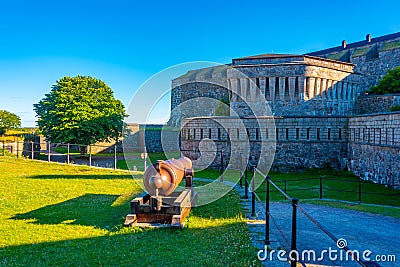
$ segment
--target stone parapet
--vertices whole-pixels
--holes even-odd
[[[246,150],[246,146],[250,145],[250,154],[249,158],[252,163],[258,161],[261,145],[269,146],[274,145],[276,149],[272,169],[283,171],[303,170],[307,168],[315,168],[330,167],[342,169],[346,166],[347,150],[347,127],[348,119],[344,117],[324,117],[310,116],[308,117],[275,117],[272,122],[272,117],[262,118],[247,118],[237,119],[226,117],[211,117],[189,118],[183,121],[181,140],[181,148],[183,152],[197,160],[200,155],[200,147],[202,140],[207,140],[205,150],[215,150],[215,155],[223,154],[226,161],[235,161],[239,159],[231,159],[231,148],[237,152]],[[220,157],[215,157],[209,166],[217,168],[221,167],[221,161]],[[209,157],[205,161],[210,162]]]
[[[349,119],[349,135],[348,139],[349,145],[349,156],[350,160],[349,169],[359,176],[363,179],[394,186],[400,188],[400,169],[399,165],[400,161],[400,112],[395,113],[356,116]]]
[[[356,100],[354,114],[360,115],[363,114],[369,114],[382,113],[391,112],[392,106],[400,106],[400,94],[389,94],[387,95],[365,95],[361,96]]]

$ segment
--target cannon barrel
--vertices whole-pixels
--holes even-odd
[[[150,195],[155,196],[156,194],[156,189],[158,189],[158,195],[163,196],[168,196],[174,192],[188,171],[193,172],[192,167],[192,163],[190,159],[186,157],[183,157],[178,159],[171,159],[164,161],[159,161],[146,169],[143,179],[144,185],[147,191]]]

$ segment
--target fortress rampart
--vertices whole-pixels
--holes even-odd
[[[181,148],[201,165],[199,146],[204,146],[208,149],[215,149],[217,154],[229,160],[231,148],[238,149],[242,146],[240,138],[248,138],[251,150],[250,161],[256,161],[260,156],[260,138],[267,137],[267,142],[274,142],[277,148],[271,169],[286,171],[293,171],[309,168],[331,167],[339,169],[347,168],[362,178],[382,183],[399,184],[400,114],[391,111],[392,107],[400,104],[400,95],[372,96],[366,94],[370,87],[376,84],[389,70],[400,65],[400,32],[376,38],[367,35],[365,40],[350,44],[343,41],[341,46],[331,48],[302,55],[279,55],[269,54],[233,59],[232,63],[225,66],[191,71],[172,81],[171,116],[170,125],[181,126]],[[218,117],[219,123],[215,122],[215,108],[202,106],[188,110],[176,108],[183,102],[199,96],[222,100],[229,99],[232,116],[237,114],[247,130],[237,129],[233,125],[225,129],[220,125],[230,123],[231,117]],[[248,108],[255,103],[267,106],[267,115],[274,117],[276,129],[261,125],[255,122],[254,113]],[[233,158],[228,162],[217,156],[206,160],[212,162],[211,167],[220,167],[241,160]]]

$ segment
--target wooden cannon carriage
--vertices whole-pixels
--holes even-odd
[[[129,226],[154,227],[176,227],[183,228],[185,219],[189,213],[192,207],[194,207],[197,199],[197,194],[193,188],[193,180],[194,172],[192,168],[192,161],[188,158],[184,157],[179,159],[172,159],[164,161],[159,161],[146,169],[143,178],[144,185],[147,191],[131,201],[130,206],[131,212],[126,217],[124,225]],[[185,189],[180,192],[174,192],[184,178],[185,178]]]

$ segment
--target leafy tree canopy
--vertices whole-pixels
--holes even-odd
[[[400,67],[396,67],[395,69],[389,70],[387,74],[380,80],[376,86],[372,86],[370,90],[370,93],[375,94],[387,94],[400,93]]]
[[[19,116],[13,113],[9,112],[5,110],[0,110],[0,136],[5,134],[6,130],[21,128],[21,120]]]
[[[107,141],[121,135],[124,117],[126,116],[122,102],[114,98],[112,89],[102,81],[92,77],[84,76],[69,77],[67,76],[58,81],[52,87],[50,93],[46,94],[44,98],[34,105],[34,109],[37,114],[38,119],[37,123],[43,135],[52,142],[59,142],[89,145],[99,141]]]

